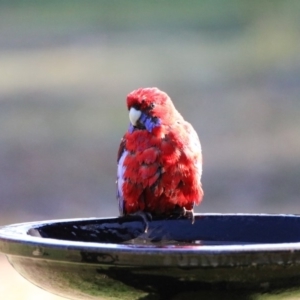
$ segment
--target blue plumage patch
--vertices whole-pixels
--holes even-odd
[[[139,117],[138,123],[142,125],[148,132],[152,132],[153,129],[158,126],[162,124],[161,123],[160,119],[154,117],[154,118],[144,113],[142,113],[140,119]],[[136,127],[134,126],[130,123],[128,131],[131,133],[133,132]],[[138,125],[137,128],[141,129]]]

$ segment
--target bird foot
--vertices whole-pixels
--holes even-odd
[[[152,217],[151,213],[140,211],[133,213],[128,216],[136,216],[141,218],[145,226],[144,234],[145,232],[146,234],[149,228],[149,222],[152,221]]]
[[[192,220],[192,224],[194,224],[195,220],[194,212],[193,209],[189,210],[186,210],[184,207],[183,211],[184,209],[184,213],[183,215]]]
[[[194,212],[193,209],[189,210],[188,211],[185,207],[181,207],[177,209],[176,212],[177,214],[178,212],[179,216],[182,216],[192,220],[192,224],[194,224],[195,220]]]

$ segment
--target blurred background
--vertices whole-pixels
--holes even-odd
[[[126,95],[135,88],[156,86],[169,94],[179,111],[196,129],[202,142],[204,161],[203,182],[205,197],[202,205],[195,212],[300,213],[300,33],[300,2],[296,0],[210,1],[175,0],[153,1],[86,1],[68,0],[62,1],[0,0],[0,226],[10,223],[61,218],[117,216],[118,208],[115,196],[116,158],[120,140],[128,127],[128,114],[125,103]],[[1,281],[0,290],[9,287]]]

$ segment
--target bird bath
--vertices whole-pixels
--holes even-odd
[[[52,293],[72,299],[188,299],[210,299],[224,299],[225,294],[233,300],[236,294],[238,299],[249,299],[247,295],[264,291],[286,291],[291,288],[295,291],[300,284],[300,216],[295,215],[213,214],[196,214],[194,225],[187,219],[155,219],[149,223],[149,229],[145,234],[143,221],[138,217],[100,218],[58,220],[26,223],[0,227],[0,252],[4,253],[17,272],[34,284]]]

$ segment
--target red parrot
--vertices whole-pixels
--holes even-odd
[[[202,202],[203,192],[201,183],[202,165],[202,157],[200,141],[196,132],[190,123],[186,122],[176,109],[168,95],[157,88],[141,88],[131,92],[127,97],[127,107],[129,112],[130,126],[121,141],[118,153],[117,184],[117,196],[121,215],[128,215],[138,213],[147,213],[166,216],[171,215],[175,212],[193,217],[193,206]]]

